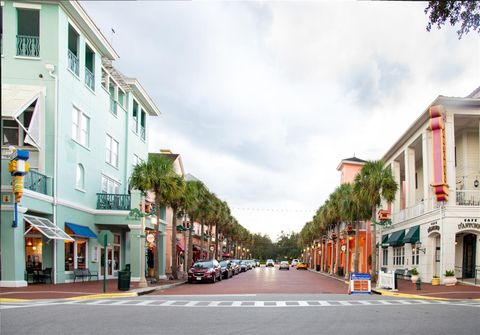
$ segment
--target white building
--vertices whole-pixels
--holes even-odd
[[[382,158],[391,169],[399,187],[394,203],[388,206],[383,204],[384,209],[389,207],[392,217],[392,225],[379,230],[379,238],[382,243],[378,257],[380,266],[388,270],[417,268],[423,282],[430,282],[433,276],[439,276],[443,284],[446,270],[454,270],[457,278],[463,281],[480,283],[480,143],[480,87],[465,98],[438,96],[388,151]]]

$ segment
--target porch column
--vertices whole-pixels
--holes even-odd
[[[142,234],[142,228],[140,224],[136,224],[134,225],[129,225],[130,231],[127,236],[129,250],[127,250],[126,255],[127,255],[125,264],[130,264],[131,280],[137,282],[140,280],[140,271],[142,259],[145,255],[140,249],[140,241]]]
[[[407,147],[404,152],[405,166],[405,173],[406,189],[405,191],[406,195],[405,200],[406,204],[406,208],[411,207],[415,204],[415,151],[413,148]]]
[[[27,208],[18,206],[18,227],[13,229],[12,224],[14,216],[13,205],[6,205],[2,204],[1,215],[1,220],[2,224],[0,225],[1,233],[1,276],[0,287],[22,287],[27,285],[24,275],[26,267],[25,256],[24,224],[23,215],[26,212]]]
[[[320,251],[321,249],[320,262],[320,270],[323,271],[324,271],[324,260],[323,262],[324,256],[324,242],[322,239],[321,243],[321,247]]]
[[[393,260],[393,247],[388,246],[388,263],[387,268],[388,270],[392,270],[394,269]]]
[[[456,206],[456,178],[455,155],[455,140],[454,119],[454,115],[446,110],[445,134],[446,146],[446,169],[447,178],[446,182],[449,188],[448,205]]]
[[[432,207],[433,201],[432,203],[433,196],[431,191],[432,189],[430,185],[431,183],[431,165],[432,167],[431,161],[432,157],[431,156],[431,147],[430,149],[431,144],[430,135],[425,128],[422,133],[422,147],[423,179],[423,190],[424,208],[425,212],[429,211]]]
[[[158,238],[158,243],[157,247],[160,249],[158,249],[159,261],[159,278],[162,279],[167,279],[166,272],[166,249],[167,243],[166,239],[167,239],[166,227],[167,227],[166,223],[162,222],[160,222],[160,232]]]
[[[400,163],[396,161],[392,161],[392,172],[395,182],[397,183],[398,187],[397,191],[395,195],[395,199],[393,202],[393,209],[392,213],[394,214],[399,212],[401,209],[401,192]]]

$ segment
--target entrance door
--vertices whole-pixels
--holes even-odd
[[[468,234],[464,236],[463,245],[463,278],[475,278],[475,266],[476,262],[475,258],[476,250],[476,235],[472,234]]]
[[[113,259],[113,248],[111,247],[107,247],[107,265],[105,268],[105,250],[102,246],[101,250],[100,271],[100,279],[101,277],[102,279],[105,274],[105,270],[107,270],[107,278],[113,278],[114,264]]]

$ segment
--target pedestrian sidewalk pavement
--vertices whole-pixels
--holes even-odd
[[[458,283],[454,286],[448,286],[442,285],[434,286],[430,283],[421,283],[420,290],[417,290],[416,285],[409,280],[399,279],[397,291],[393,292],[386,289],[376,289],[374,284],[372,282],[372,292],[381,295],[407,298],[426,299],[435,299],[439,300],[456,299],[462,300],[471,299],[480,300],[480,286],[476,286]],[[348,281],[341,277],[322,272],[319,272],[309,269],[311,271],[331,278],[343,282],[348,285]]]
[[[147,288],[138,288],[138,282],[132,282],[129,291],[122,291],[118,290],[118,283],[117,279],[107,280],[106,293],[103,292],[103,280],[60,284],[30,284],[25,287],[4,287],[0,288],[0,303],[5,302],[11,302],[24,300],[41,299],[87,299],[117,297],[124,297],[141,295],[150,293],[156,290],[161,290],[166,289],[183,284],[186,280],[161,280],[154,284],[149,283]]]

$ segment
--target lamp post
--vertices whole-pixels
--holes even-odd
[[[145,194],[142,194],[142,201],[141,199],[142,205],[141,204],[142,210],[141,223],[140,240],[140,278],[138,286],[140,288],[144,288],[148,287],[148,285],[145,276],[145,222],[146,218],[145,213]],[[157,235],[156,240],[159,239]],[[105,249],[105,254],[106,252],[106,247]],[[158,221],[157,224],[159,224]]]

